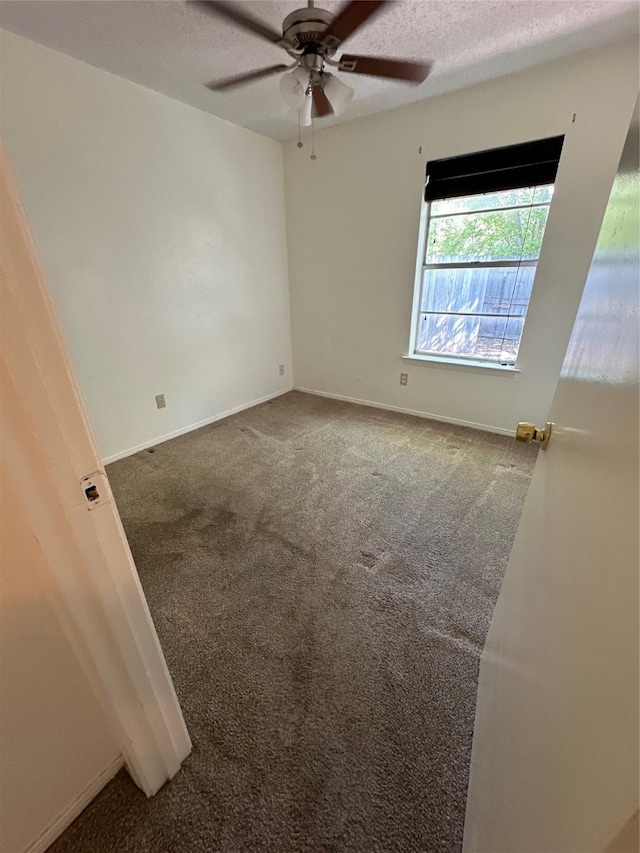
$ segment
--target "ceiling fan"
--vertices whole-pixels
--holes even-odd
[[[308,0],[308,5],[289,14],[283,21],[282,34],[234,4],[217,0],[189,0],[189,5],[198,7],[284,49],[294,62],[290,64],[277,64],[259,70],[242,73],[206,84],[211,91],[221,92],[284,72],[280,85],[282,97],[304,126],[311,124],[312,118],[341,113],[351,100],[354,91],[326,69],[331,66],[342,72],[366,75],[418,84],[426,79],[432,68],[432,62],[418,62],[374,56],[343,54],[337,62],[332,58],[340,46],[384,6],[390,5],[391,0],[349,0],[336,15],[315,6],[314,0]]]

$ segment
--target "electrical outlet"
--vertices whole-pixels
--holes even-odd
[[[279,367],[279,374],[280,376],[284,376],[285,374],[285,368],[284,364],[280,364]]]
[[[158,409],[161,409],[166,407],[165,395],[164,394],[160,394],[155,396],[156,404]]]
[[[408,374],[406,373],[401,373],[400,376],[400,384],[404,386],[407,386],[408,382]]]

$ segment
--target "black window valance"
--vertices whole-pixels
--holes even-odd
[[[440,199],[473,195],[554,183],[565,136],[558,136],[449,158],[429,161],[426,168],[425,201],[430,202]]]

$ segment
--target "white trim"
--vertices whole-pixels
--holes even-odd
[[[423,270],[438,269],[482,269],[535,267],[538,263],[538,258],[521,259],[508,259],[479,261],[431,262],[423,264]],[[514,316],[501,314],[496,316]],[[434,313],[442,313],[440,312],[431,312]]]
[[[301,387],[295,387],[293,390],[318,396],[356,404],[410,415],[422,418],[471,428],[487,432],[513,437],[515,431],[507,429],[438,415],[376,402]]]
[[[195,430],[276,398],[292,391],[292,386],[238,406],[190,425],[178,429],[162,436],[147,441],[134,447],[103,458],[102,462],[106,465],[141,451]]]
[[[424,201],[424,190],[422,187],[417,254],[413,285],[412,305],[410,331],[409,351],[414,353],[418,342],[418,329],[422,291],[423,267],[425,260],[427,235],[429,227],[430,205]]]
[[[402,359],[439,367],[444,367],[456,369],[469,370],[473,372],[488,372],[492,374],[513,377],[522,371],[515,366],[452,357],[421,354],[414,354],[412,355],[403,355]]]
[[[53,842],[67,829],[76,818],[90,803],[102,789],[117,773],[124,765],[123,757],[119,755],[104,768],[73,801],[68,807],[64,809],[42,833],[25,849],[24,853],[44,853]]]
[[[439,214],[432,214],[431,219],[447,218],[457,216],[481,214],[514,210],[525,210],[537,207],[550,206],[551,198],[549,201],[530,203],[532,204],[521,204],[502,207],[482,208],[471,210],[463,210],[455,211]],[[539,186],[549,186],[553,187],[553,184]],[[502,192],[500,190],[496,192]]]

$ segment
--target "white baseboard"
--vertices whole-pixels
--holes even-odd
[[[74,800],[50,825],[44,832],[27,847],[24,853],[43,853],[64,831],[124,765],[123,757],[119,755],[105,767]]]
[[[159,437],[154,438],[136,446],[106,457],[102,460],[105,465],[134,454],[140,451],[159,444],[210,424],[283,395],[293,390],[293,386],[262,397],[220,413],[211,417],[179,429]]]
[[[314,395],[374,408],[407,414],[423,418],[467,427],[479,430],[513,437],[515,431],[507,429],[443,416],[380,403],[296,386],[293,390]]]

